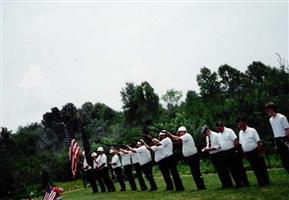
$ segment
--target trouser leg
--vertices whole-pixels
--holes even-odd
[[[103,178],[104,183],[107,188],[108,192],[110,192],[115,191],[115,187],[114,187],[113,183],[108,174],[108,170],[106,167],[100,170],[102,171],[100,172]]]
[[[125,173],[130,185],[132,191],[137,190],[136,184],[132,173],[132,165],[128,165],[124,166],[124,169]]]
[[[139,183],[140,186],[142,191],[147,190],[147,187],[143,178],[142,171],[141,167],[139,163],[136,163],[132,166],[134,166],[134,168],[136,171],[137,176]]]
[[[166,184],[166,190],[172,190],[174,189],[171,177],[170,176],[169,170],[166,164],[165,159],[164,159],[160,161],[159,160],[158,164],[164,180]]]
[[[220,151],[219,153],[211,155],[212,162],[218,175],[221,182],[223,188],[225,188],[233,186],[232,180],[228,169],[223,163],[222,157],[223,155]]]
[[[181,179],[177,169],[177,160],[175,156],[176,155],[172,155],[166,159],[166,164],[168,167],[171,174],[172,175],[174,184],[177,191],[183,191],[184,189],[184,187]]]
[[[106,192],[106,188],[104,183],[103,178],[101,175],[101,171],[95,171],[96,176],[96,180],[98,181],[101,191],[102,192]]]
[[[157,187],[155,181],[153,177],[152,170],[152,163],[150,162],[142,166],[143,171],[146,177],[150,184],[151,188],[150,190],[153,191],[153,190],[157,190]]]
[[[260,185],[264,185],[269,183],[269,178],[268,173],[267,171],[264,157],[260,155],[258,155],[258,152],[256,148],[255,150],[248,152],[246,152],[246,156],[248,161],[249,161],[251,167],[257,179],[258,184]]]
[[[187,161],[190,168],[191,172],[192,175],[196,185],[199,190],[201,189],[205,189],[206,188],[204,182],[202,175],[200,171],[200,161],[199,156],[196,152],[196,154],[190,156],[186,158]]]
[[[116,176],[117,179],[120,185],[121,189],[121,191],[124,191],[126,189],[125,186],[124,177],[123,176],[121,167],[118,167],[114,169]]]
[[[279,148],[278,148],[281,160],[283,166],[289,175],[289,150],[287,146],[286,147],[286,143],[285,145],[284,143],[280,145]]]
[[[95,174],[93,170],[91,169],[90,169],[86,171],[88,180],[91,186],[93,193],[99,192],[98,191],[98,190],[95,179]]]

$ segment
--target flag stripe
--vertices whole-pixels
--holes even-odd
[[[77,171],[77,164],[80,152],[80,148],[77,143],[75,139],[72,139],[69,151],[69,155],[71,163],[71,168],[73,176],[75,176]]]
[[[50,192],[46,192],[44,198],[43,196],[43,200],[54,200],[56,196],[56,192],[53,191],[53,190]]]

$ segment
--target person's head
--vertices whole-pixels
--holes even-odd
[[[224,129],[224,123],[221,121],[217,122],[216,123],[216,130],[219,132],[223,133]]]
[[[240,118],[237,123],[238,128],[239,128],[244,131],[246,130],[247,126],[247,122],[246,118],[242,117],[244,118]]]
[[[267,103],[264,107],[265,112],[269,117],[270,115],[270,117],[275,115],[277,113],[277,109],[276,105],[272,102]]]
[[[112,156],[116,154],[116,153],[113,149],[109,149],[111,150],[109,151]]]
[[[209,136],[210,134],[210,130],[208,126],[206,125],[204,125],[201,129],[201,133],[206,136]]]
[[[178,128],[177,135],[180,136],[184,136],[182,135],[186,134],[187,131],[185,127],[183,126],[182,126]]]
[[[97,156],[97,153],[93,152],[92,151],[91,156],[94,160]]]
[[[143,145],[142,142],[138,141],[135,147],[138,148],[142,146]]]
[[[166,130],[162,130],[159,134],[159,139],[162,140],[166,138],[167,136],[167,131]]]
[[[99,154],[103,154],[104,152],[104,151],[103,147],[98,147],[97,152]]]

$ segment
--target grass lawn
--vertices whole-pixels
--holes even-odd
[[[268,186],[260,188],[257,186],[254,174],[250,170],[248,173],[249,179],[251,186],[249,187],[238,189],[233,188],[231,189],[220,189],[220,183],[216,174],[208,174],[204,175],[205,182],[207,190],[197,191],[191,176],[186,174],[181,177],[186,190],[182,192],[166,192],[164,182],[158,172],[155,173],[155,179],[159,189],[155,192],[139,192],[141,191],[133,192],[129,191],[123,192],[119,192],[119,187],[118,183],[114,183],[118,191],[113,193],[100,193],[92,194],[90,187],[86,189],[80,188],[75,190],[67,191],[63,194],[63,200],[107,200],[105,199],[113,200],[128,200],[137,199],[141,200],[145,199],[152,200],[159,200],[163,199],[170,200],[184,200],[188,199],[201,200],[257,200],[261,199],[274,200],[289,200],[289,176],[284,169],[271,169],[269,173],[271,184]],[[58,184],[64,188],[73,187],[73,184],[77,184],[79,188],[80,181],[64,185]],[[128,189],[129,187],[128,182],[126,184]]]

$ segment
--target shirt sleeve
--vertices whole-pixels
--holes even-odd
[[[283,116],[282,119],[282,125],[284,129],[285,130],[289,128],[289,124],[286,116]]]
[[[237,140],[237,137],[235,133],[231,128],[229,132],[229,137],[234,141],[236,138]]]
[[[243,137],[241,133],[243,132],[241,130],[239,133],[239,144],[242,144]]]
[[[260,141],[260,138],[258,133],[253,127],[252,130],[254,139],[256,142],[256,143]]]
[[[206,148],[209,148],[209,136],[206,136]]]
[[[166,146],[168,145],[169,141],[168,139],[163,139],[165,140],[160,141],[161,145],[165,147]]]

